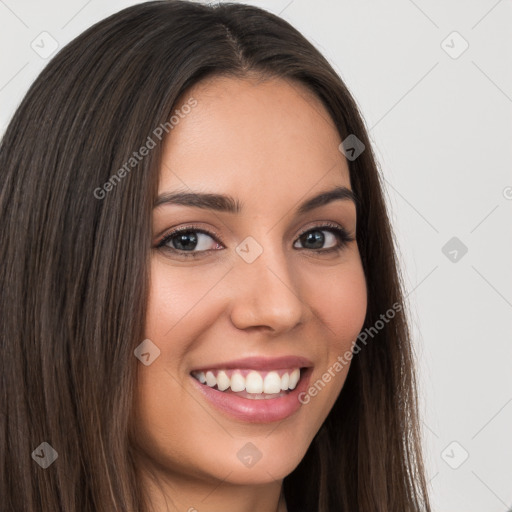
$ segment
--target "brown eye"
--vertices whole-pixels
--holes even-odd
[[[157,248],[169,251],[180,256],[189,257],[196,257],[203,253],[213,250],[218,250],[220,245],[212,234],[205,230],[187,227],[188,228],[180,228],[173,231],[167,235],[158,243]]]
[[[313,227],[300,234],[298,240],[302,244],[304,249],[311,250],[318,252],[326,252],[337,251],[343,248],[348,242],[353,241],[353,238],[348,234],[346,230],[340,227],[332,225],[331,225]]]

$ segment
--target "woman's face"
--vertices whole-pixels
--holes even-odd
[[[148,461],[175,478],[219,480],[236,484],[261,484],[282,479],[298,465],[338,396],[346,378],[349,365],[335,365],[350,347],[363,326],[367,302],[365,279],[356,240],[356,207],[346,192],[342,197],[307,205],[313,197],[337,188],[351,190],[347,160],[337,147],[342,143],[333,123],[320,101],[300,85],[276,79],[264,82],[217,77],[193,86],[182,102],[196,105],[182,110],[165,144],[159,186],[160,204],[154,208],[150,288],[145,335],[148,366],[139,363],[137,406],[137,439]],[[171,202],[171,195],[175,193],[229,195],[233,200],[204,201],[190,196]],[[345,229],[350,241],[337,233],[336,228]],[[180,234],[169,236],[176,228],[188,228]],[[316,383],[316,392],[305,394]]]

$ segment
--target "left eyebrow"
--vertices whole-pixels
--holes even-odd
[[[357,206],[357,199],[353,191],[343,186],[338,186],[333,189],[321,193],[303,202],[296,211],[297,215],[301,215],[321,206],[323,206],[337,200],[352,201]]]
[[[243,203],[229,195],[210,193],[188,192],[172,192],[160,194],[154,204],[154,209],[165,204],[174,204],[235,214],[239,214],[243,212]],[[330,190],[325,191],[308,199],[299,206],[296,210],[296,215],[302,215],[312,210],[320,207],[337,200],[352,201],[356,206],[357,200],[353,191],[343,186],[338,186]]]

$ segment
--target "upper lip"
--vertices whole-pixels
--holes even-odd
[[[209,365],[205,365],[199,368],[195,368],[191,371],[197,371],[219,369],[250,369],[263,371],[264,370],[273,370],[291,368],[311,367],[313,364],[309,359],[297,356],[284,356],[273,358],[265,357],[250,357],[218,363],[214,363]]]

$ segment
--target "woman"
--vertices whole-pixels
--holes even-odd
[[[1,326],[2,331],[1,510],[124,511],[406,511],[430,510],[422,462],[413,360],[392,236],[375,161],[357,106],[341,80],[316,49],[285,21],[260,9],[241,5],[208,6],[179,1],[157,1],[130,7],[93,26],[60,51],[35,81],[9,124],[0,148],[2,249]]]

